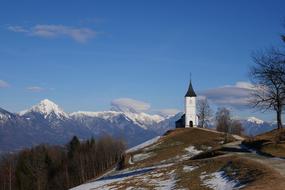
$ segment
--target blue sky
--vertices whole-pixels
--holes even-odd
[[[228,105],[216,100],[217,96],[226,96],[229,91],[247,89],[248,75],[248,68],[252,63],[251,56],[252,52],[273,46],[278,46],[282,45],[279,37],[285,30],[281,25],[285,17],[284,9],[285,1],[271,1],[247,0],[235,1],[231,0],[203,1],[167,1],[163,0],[111,1],[30,1],[1,1],[0,16],[0,107],[15,112],[25,109],[45,98],[53,100],[68,112],[83,110],[93,111],[108,110],[112,101],[122,98],[129,98],[148,104],[146,111],[151,112],[167,109],[183,109],[183,97],[188,85],[190,71],[194,87],[198,94],[212,96],[213,107]],[[236,115],[243,117],[250,115],[254,115],[267,120],[275,120],[271,114],[252,113],[252,111],[229,101],[228,106],[232,107]]]

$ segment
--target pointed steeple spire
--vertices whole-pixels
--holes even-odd
[[[192,86],[191,73],[190,76],[190,81],[187,93],[186,92],[185,97],[196,97],[197,96]]]

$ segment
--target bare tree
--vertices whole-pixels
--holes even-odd
[[[225,108],[218,108],[217,112],[216,113],[216,130],[225,133],[225,138],[224,142],[226,143],[228,138],[228,134],[232,134],[241,135],[243,131],[243,128],[241,122],[237,120],[231,118],[231,113],[229,109]]]
[[[8,154],[6,155],[2,155],[0,159],[0,180],[1,188],[4,189],[10,190],[15,189],[15,180],[16,176],[15,175],[15,171],[14,173],[16,166],[16,156],[15,156],[12,154]]]
[[[212,111],[208,102],[206,98],[204,99],[202,99],[198,101],[197,106],[197,110],[198,114],[197,112],[199,119],[199,123],[202,128],[206,127],[207,123],[212,115]]]
[[[243,128],[241,122],[237,120],[232,120],[231,124],[230,133],[232,134],[241,135],[243,131]]]
[[[229,110],[226,108],[218,108],[217,112],[216,113],[216,130],[222,132],[228,133],[230,131],[231,119],[230,114],[230,110]]]
[[[218,108],[217,112],[216,113],[216,130],[222,132],[224,132],[225,136],[224,143],[226,143],[228,138],[228,133],[230,132],[231,122],[230,110],[229,110],[226,108]]]
[[[273,50],[253,56],[253,61],[254,59],[255,64],[250,70],[250,75],[252,81],[256,87],[252,94],[251,102],[254,108],[258,108],[259,110],[264,111],[272,110],[276,112],[277,124],[278,129],[282,129],[282,112],[284,108],[285,102],[285,56],[277,50]]]

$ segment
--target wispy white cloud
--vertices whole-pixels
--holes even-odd
[[[31,92],[41,92],[45,91],[45,88],[37,86],[29,86],[31,87],[27,87],[26,89]]]
[[[28,30],[27,30],[21,26],[8,26],[7,29],[14,32],[28,32]]]
[[[203,95],[198,95],[197,98],[197,100],[205,100],[207,97]]]
[[[9,83],[3,80],[0,80],[0,88],[6,88],[10,86]]]
[[[254,85],[248,82],[243,81],[239,81],[234,85],[226,85],[223,87],[233,87],[245,89],[253,90],[255,87]]]
[[[206,97],[213,103],[218,106],[227,106],[239,109],[244,108],[248,108],[249,106],[249,102],[251,93],[255,90],[255,86],[250,83],[241,81],[242,82],[238,82],[234,85],[228,85],[211,89],[205,91],[201,93],[201,95]]]
[[[112,101],[111,104],[112,108],[110,109],[117,111],[121,111],[128,112],[128,111],[132,112],[136,112],[138,113],[146,111],[150,109],[150,104],[145,102],[129,98],[120,98]]]
[[[97,32],[94,30],[89,28],[75,27],[68,26],[62,25],[36,25],[31,27],[15,26],[8,26],[7,29],[13,32],[22,33],[24,33],[30,36],[35,36],[45,38],[68,37],[80,43],[84,43],[93,38],[97,36]]]

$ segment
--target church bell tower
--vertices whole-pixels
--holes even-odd
[[[197,127],[198,125],[198,118],[196,114],[196,98],[197,96],[194,90],[193,91],[192,82],[190,78],[190,81],[187,93],[185,95],[185,128],[192,127]]]

